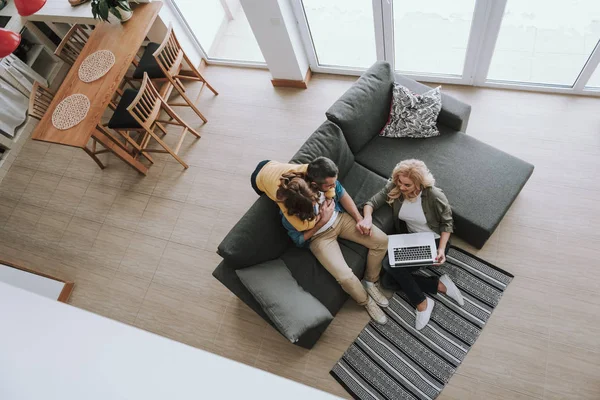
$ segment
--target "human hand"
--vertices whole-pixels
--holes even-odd
[[[334,200],[325,200],[321,205],[319,210],[320,220],[322,226],[326,224],[329,220],[331,217],[333,213],[335,208],[335,204]]]
[[[436,262],[434,264],[435,266],[439,266],[445,263],[446,259],[444,249],[440,248],[439,250],[438,248],[438,253],[436,258]]]
[[[372,218],[371,216],[367,216],[360,220],[356,225],[356,229],[362,234],[371,236],[372,234]]]

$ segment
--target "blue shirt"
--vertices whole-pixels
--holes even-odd
[[[308,244],[308,242],[304,240],[304,233],[297,230],[292,225],[285,217],[280,211],[281,216],[282,214],[282,221],[283,225],[286,229],[288,234],[294,243],[299,247],[306,247]],[[334,203],[335,201],[335,210],[341,213],[345,211],[340,203],[340,200],[346,192],[345,190],[339,181],[336,181]]]

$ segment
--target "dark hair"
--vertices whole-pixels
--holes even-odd
[[[306,175],[306,179],[310,182],[314,182],[320,184],[324,182],[328,178],[334,178],[338,176],[339,171],[337,166],[331,159],[324,157],[318,157],[310,163],[309,162]]]
[[[318,194],[310,188],[309,184],[305,180],[302,174],[288,173],[281,176],[280,180],[280,184],[276,194],[278,200],[283,201],[284,205],[287,209],[288,215],[293,216],[295,215],[303,221],[310,221],[314,220],[316,216],[313,203],[318,200]]]

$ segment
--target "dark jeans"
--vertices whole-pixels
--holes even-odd
[[[265,192],[263,192],[257,187],[256,180],[258,174],[261,170],[270,160],[262,160],[257,166],[252,174],[250,179],[252,187],[259,196],[263,194]]]
[[[423,267],[407,267],[391,268],[387,255],[383,261],[383,267],[385,274],[382,283],[384,288],[396,290],[400,289],[406,294],[409,300],[415,307],[426,299],[425,293],[436,294],[438,286],[439,280],[438,276],[428,277],[412,274]],[[444,252],[447,254],[450,245],[449,241]],[[439,246],[439,239],[436,239],[436,245]]]

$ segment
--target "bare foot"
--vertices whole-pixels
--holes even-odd
[[[419,303],[416,307],[417,311],[419,311],[421,312],[426,310],[427,306],[427,300],[426,298],[423,302]]]
[[[446,294],[447,290],[446,286],[440,281],[438,283],[438,287],[437,289],[439,293],[441,293]]]

